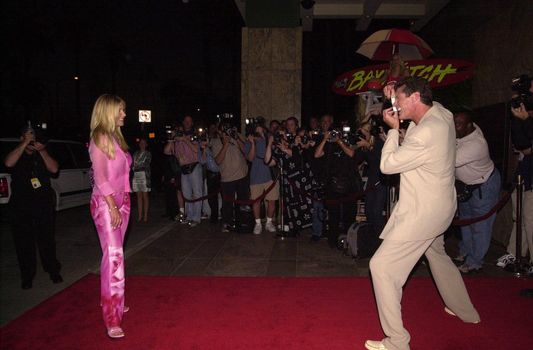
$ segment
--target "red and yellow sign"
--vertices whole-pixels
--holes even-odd
[[[431,59],[425,60],[408,61],[411,76],[422,77],[428,80],[432,88],[441,87],[457,83],[472,78],[474,71],[474,64],[463,60],[451,59]],[[390,64],[384,64],[368,66],[343,73],[334,82],[332,88],[334,92],[341,95],[350,96],[369,90],[367,84],[371,81],[382,80]]]

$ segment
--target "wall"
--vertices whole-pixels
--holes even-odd
[[[244,124],[244,118],[262,116],[267,120],[276,119],[285,119],[291,116],[301,119],[301,93],[302,31],[301,27],[293,28],[251,28],[243,27],[242,32],[241,102],[241,120]]]

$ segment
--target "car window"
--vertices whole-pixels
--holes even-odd
[[[58,163],[60,169],[73,169],[77,167],[73,160],[71,153],[66,143],[58,142],[50,142],[47,144],[47,148],[50,154]]]
[[[72,143],[70,144],[69,145],[71,150],[78,168],[90,168],[90,161],[88,149],[85,145],[82,144]]]

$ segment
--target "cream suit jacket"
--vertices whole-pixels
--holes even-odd
[[[454,183],[456,139],[453,114],[438,103],[434,102],[432,106],[418,124],[411,122],[401,146],[399,146],[399,130],[389,130],[382,152],[380,167],[383,174],[401,174],[399,199],[380,237],[384,239],[407,241],[427,240],[442,234],[449,226],[454,216],[457,204]]]

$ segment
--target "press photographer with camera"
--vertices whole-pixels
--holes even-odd
[[[521,175],[523,182],[522,213],[522,239],[521,246],[522,250],[521,255],[524,257],[529,249],[530,262],[529,273],[533,275],[533,160],[532,150],[533,140],[533,80],[527,75],[522,75],[513,79],[511,87],[513,94],[511,102],[511,138],[513,146],[518,155],[518,163],[517,174]],[[497,266],[503,267],[516,262],[516,225],[513,224],[510,239],[507,248],[507,253],[498,259]],[[516,192],[512,193],[513,214],[515,213],[516,197]]]
[[[173,139],[169,140],[164,148],[164,153],[168,155],[174,155],[177,159],[179,163],[181,172],[181,189],[184,197],[190,199],[200,198],[203,193],[203,180],[202,167],[198,165],[198,160],[199,144],[193,137],[195,133],[193,120],[191,116],[186,115],[183,120],[183,132],[177,132]],[[193,227],[200,223],[201,219],[201,213],[202,201],[185,203],[186,220],[181,221],[191,227]]]
[[[312,222],[312,198],[320,196],[318,183],[315,180],[309,165],[304,159],[300,148],[295,144],[298,127],[298,119],[291,117],[286,120],[286,132],[275,135],[270,135],[265,153],[265,162],[268,166],[273,167],[279,165],[281,172],[281,177],[283,193],[281,205],[283,209],[283,216],[284,226],[288,227],[288,233],[283,226],[280,236],[297,236],[300,230],[311,226]]]
[[[251,162],[250,175],[250,199],[254,200],[262,195],[265,191],[269,190],[265,198],[267,204],[265,229],[269,232],[275,232],[276,229],[273,223],[273,218],[275,214],[276,202],[279,198],[279,186],[277,179],[273,178],[270,169],[264,162],[267,143],[267,132],[264,118],[260,117],[253,119],[247,119],[247,137],[248,141],[245,145],[245,154],[249,162]],[[261,207],[261,202],[255,202],[252,206],[255,222],[253,233],[259,235],[262,231],[262,227],[260,211]],[[274,185],[272,181],[276,181]]]
[[[315,158],[324,158],[325,173],[324,178],[325,184],[324,189],[326,198],[331,201],[326,203],[326,208],[328,212],[328,243],[331,248],[336,247],[338,238],[342,225],[342,230],[347,230],[355,217],[355,201],[350,201],[336,202],[340,199],[361,191],[361,184],[354,156],[355,154],[355,144],[353,136],[347,126],[343,130],[335,129],[326,131],[323,138],[317,147],[314,154]]]
[[[241,218],[241,209],[239,204],[234,204],[233,199],[241,200],[245,200],[249,198],[248,166],[244,154],[244,146],[245,138],[228,122],[222,122],[219,127],[219,137],[210,140],[210,146],[220,170],[221,186],[221,190],[223,199],[222,208],[223,232],[229,232],[232,227],[238,230],[242,221]]]
[[[39,137],[39,133],[30,124],[21,131],[20,143],[10,152],[5,156],[4,163],[12,179],[12,196],[10,202],[10,208],[13,237],[21,275],[21,289],[30,289],[36,273],[36,244],[39,250],[43,268],[49,275],[53,283],[59,283],[63,281],[60,272],[61,266],[56,256],[55,231],[54,227],[55,207],[55,194],[51,186],[51,178],[58,175],[59,167],[58,162],[47,152],[45,140]]]

